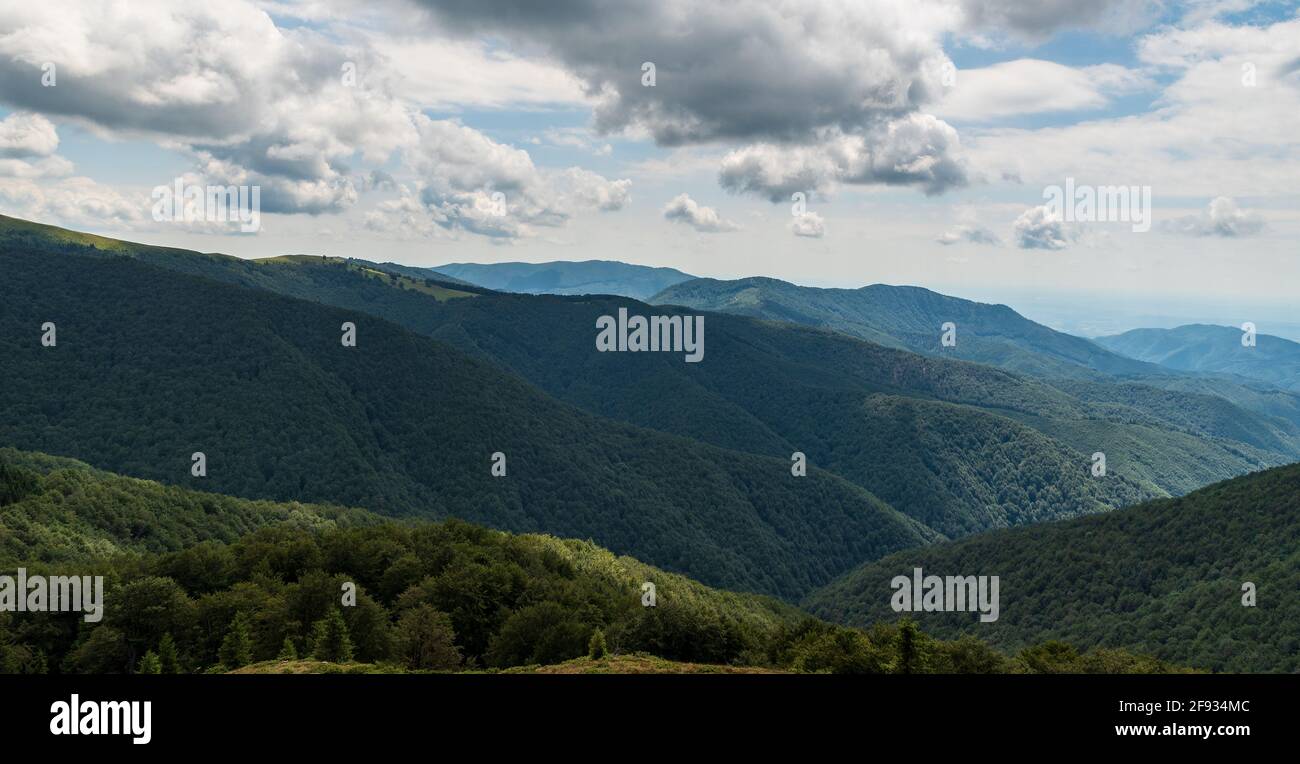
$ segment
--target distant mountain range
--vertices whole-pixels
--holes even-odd
[[[1257,380],[1288,390],[1300,392],[1300,343],[1267,334],[1256,334],[1254,346],[1243,345],[1244,333],[1241,328],[1196,324],[1169,329],[1137,329],[1113,336],[1096,338],[1097,343],[1117,353],[1136,359],[1183,371],[1226,375]]]
[[[830,329],[884,345],[983,363],[1020,373],[1059,378],[1098,379],[1096,372],[1111,375],[1162,373],[1158,367],[1116,354],[1086,339],[1058,332],[1029,320],[1004,305],[991,305],[943,295],[924,288],[878,284],[855,289],[831,289],[800,286],[770,278],[746,278],[735,280],[696,279],[668,287],[648,301],[658,304],[672,304]],[[955,325],[954,344],[946,346],[940,343],[946,323]]]
[[[592,260],[580,262],[557,261],[537,264],[517,262],[488,264],[454,263],[435,267],[430,270],[476,285],[500,291],[535,294],[581,295],[586,294],[610,294],[644,300],[672,285],[695,277],[671,268],[633,265],[615,261]]]
[[[1013,572],[1042,560],[1070,572],[1076,560],[1052,546],[1058,529],[1104,528],[1113,559],[1142,575],[1123,524],[1093,526],[1058,522],[1087,515],[1155,517],[1184,534],[1162,506],[1203,507],[1203,498],[1176,505],[1140,503],[1300,459],[1300,395],[1242,373],[1172,369],[1040,326],[1011,311],[905,286],[818,291],[767,279],[681,281],[657,293],[654,304],[618,295],[513,294],[421,268],[362,260],[298,255],[251,260],[136,244],[0,216],[0,445],[74,458],[119,474],[163,482],[150,496],[182,506],[162,523],[145,513],[118,516],[13,515],[19,535],[0,544],[19,558],[64,537],[71,547],[156,552],[261,526],[330,527],[356,518],[324,505],[358,506],[396,517],[462,518],[498,529],[579,537],[713,586],[773,595],[843,621],[882,620],[863,573],[879,560],[923,559],[944,567],[948,550],[978,550],[1002,567],[1016,586],[1086,610],[1094,600],[1059,581],[1032,589]],[[1097,634],[1073,623],[1066,609],[1041,622],[1009,610],[990,637],[1012,650],[1050,636],[1049,622],[1081,645],[1121,644],[1192,665],[1287,667],[1287,653],[1252,655],[1245,664],[1223,660],[1187,633],[1187,601],[1174,598],[1150,633],[1176,636],[1168,650],[1138,643],[1122,617]],[[688,364],[680,353],[596,353],[597,320],[619,313],[704,316],[705,361]],[[1283,482],[1241,484],[1241,525],[1202,518],[1201,526],[1234,549],[1262,531],[1294,535],[1292,506],[1276,498]],[[1168,548],[1142,549],[1181,598],[1208,574],[1173,569],[1205,550],[1155,530]],[[242,500],[310,501],[300,512],[264,505],[206,503],[168,492],[198,488]],[[1105,606],[1122,614],[1138,594],[1124,591]],[[987,532],[1025,524],[1043,535],[993,535]],[[1261,575],[1271,586],[1295,569],[1286,563]],[[206,454],[208,475],[191,475],[191,453]],[[356,325],[356,347],[339,342],[344,322]],[[41,344],[44,323],[57,324],[57,345]],[[791,474],[796,451],[807,459],[807,477]],[[956,346],[939,341],[947,321],[956,325]],[[1106,475],[1091,474],[1095,452],[1106,454]],[[59,482],[73,491],[91,490],[71,474]],[[491,473],[497,453],[506,457],[506,475]],[[120,483],[93,489],[111,502]]]
[[[1122,384],[1100,372],[1082,369],[1083,380],[1042,382],[936,356],[932,360],[832,333],[712,314],[708,324],[708,363],[688,364],[662,354],[601,354],[592,352],[595,318],[624,308],[645,313],[651,306],[614,298],[507,295],[403,276],[407,269],[362,261],[299,256],[251,261],[102,240],[86,252],[128,254],[161,267],[381,316],[522,376],[548,393],[592,413],[741,452],[786,459],[796,450],[806,453],[811,464],[847,478],[944,537],[1099,510],[1154,496],[1182,493],[1210,481],[1296,459],[1296,424],[1286,419],[1249,410],[1203,392],[1170,392],[1147,384]],[[57,247],[78,234],[15,220],[10,236],[30,248]],[[1003,308],[996,316],[1026,334],[1045,332],[1049,339],[1105,357],[1109,351],[1035,325]],[[983,307],[928,292],[927,304],[958,303],[970,333],[992,333],[977,324]],[[1089,453],[1105,451],[1112,481],[1085,480]],[[1010,491],[1003,475],[1021,471],[1026,485]],[[1059,358],[1033,365],[1064,364]]]

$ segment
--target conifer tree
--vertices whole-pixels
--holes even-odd
[[[157,655],[160,663],[160,674],[182,674],[175,640],[170,632],[163,635],[159,643]]]
[[[161,663],[158,654],[152,650],[148,650],[141,659],[136,670],[138,674],[161,674]]]
[[[239,668],[252,662],[252,641],[247,616],[241,612],[236,615],[227,634],[220,647],[218,655],[222,664],[229,669]]]
[[[317,660],[338,663],[351,661],[353,656],[353,646],[347,626],[339,609],[335,607],[327,616],[316,623],[313,630],[313,646],[312,657]]]
[[[608,655],[605,636],[603,630],[598,628],[593,633],[589,642],[589,657],[594,660],[603,659]]]

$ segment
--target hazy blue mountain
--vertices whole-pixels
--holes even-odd
[[[430,269],[442,274],[493,290],[522,293],[575,295],[586,294],[608,294],[645,299],[673,285],[696,277],[671,268],[639,266],[615,261],[592,260],[579,262],[559,261],[538,264],[517,262],[489,264],[453,263]]]
[[[758,277],[733,280],[697,279],[676,284],[650,298],[655,304],[672,304],[826,328],[875,342],[932,355],[942,355],[989,364],[1013,371],[1047,377],[1096,378],[1095,372],[1107,374],[1159,374],[1159,369],[1107,350],[1088,340],[1051,329],[1025,318],[1005,305],[991,305],[943,295],[924,288],[878,284],[855,289],[831,289],[800,286],[775,279]],[[942,325],[949,321],[956,325],[956,346],[941,346]]]
[[[1243,346],[1243,330],[1234,327],[1194,324],[1170,329],[1137,329],[1113,336],[1096,338],[1097,343],[1113,351],[1131,358],[1156,364],[1181,371],[1232,375],[1263,381],[1284,389],[1300,392],[1300,343],[1267,334],[1257,334],[1255,347]]]

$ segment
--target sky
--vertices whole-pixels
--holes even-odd
[[[1300,13],[1296,3],[1247,0],[1041,0],[764,0],[627,2],[623,0],[379,0],[369,3],[218,0],[195,4],[135,2],[0,3],[0,213],[122,238],[250,257],[310,253],[433,266],[441,263],[613,259],[727,279],[760,274],[816,287],[908,283],[982,301],[1002,302],[1055,327],[1091,336],[1147,325],[1256,322],[1261,332],[1300,337]],[[261,216],[254,231],[206,216],[186,221],[158,213],[158,187],[173,188],[235,185],[259,189]],[[1079,199],[1129,189],[1130,207],[1080,206]]]

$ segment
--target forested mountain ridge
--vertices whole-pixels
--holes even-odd
[[[898,619],[891,607],[891,580],[920,566],[926,575],[999,576],[1001,614],[995,622],[981,623],[970,613],[912,613],[924,630],[949,639],[969,633],[1008,651],[1046,640],[1062,640],[1082,648],[1115,647],[1150,654],[1167,661],[1222,671],[1300,671],[1300,499],[1300,463],[1223,481],[1178,498],[1157,500],[1102,515],[988,533],[926,549],[909,550],[869,563],[806,597],[802,604],[816,615],[837,622],[858,625]],[[1252,606],[1243,605],[1247,585],[1257,598]]]
[[[1068,417],[1078,410],[1069,397],[1041,383],[976,365],[926,358],[828,333],[715,314],[706,323],[706,363],[690,364],[664,353],[595,353],[593,341],[596,316],[616,314],[620,306],[639,313],[650,307],[624,298],[491,295],[446,300],[355,272],[342,262],[296,257],[257,267],[260,273],[283,278],[285,292],[301,294],[305,284],[316,299],[385,316],[514,371],[554,395],[594,413],[785,462],[787,476],[792,453],[803,452],[813,467],[828,469],[870,490],[899,510],[944,535],[957,535],[1005,525],[1103,511],[1161,493],[1155,485],[1138,486],[1117,473],[1104,482],[1088,478],[1088,457],[994,413],[951,402],[1003,407]],[[971,451],[945,447],[939,432],[962,431]],[[880,395],[923,398],[914,405],[894,405]],[[246,265],[230,264],[228,279],[241,284]],[[361,495],[328,495],[329,500],[363,503]]]
[[[657,304],[673,304],[827,328],[861,338],[930,355],[963,358],[1051,381],[1120,382],[1145,388],[1213,395],[1265,418],[1281,418],[1294,453],[1300,406],[1300,395],[1276,395],[1291,384],[1300,384],[1293,368],[1280,387],[1261,395],[1266,375],[1255,385],[1243,385],[1248,375],[1209,380],[1190,375],[1196,365],[1159,365],[1160,356],[1121,352],[1117,338],[1090,340],[1059,332],[1025,318],[1005,305],[990,305],[939,294],[923,288],[878,284],[855,289],[825,289],[799,286],[767,277],[732,280],[698,279],[674,285],[649,300]],[[941,345],[942,325],[955,324],[955,345]],[[1143,405],[1160,406],[1159,397],[1153,390],[1153,400]],[[1205,405],[1188,398],[1193,408]],[[1276,382],[1281,375],[1274,373],[1271,382]]]
[[[771,278],[753,277],[734,280],[697,279],[673,285],[649,299],[654,304],[672,304],[827,328],[861,338],[929,354],[939,353],[1037,376],[1081,378],[1096,378],[1090,371],[1112,374],[1135,374],[1159,372],[1157,367],[1111,352],[1086,339],[1058,332],[1029,320],[1004,305],[989,305],[944,295],[919,287],[876,284],[855,289],[832,289],[800,286]],[[944,347],[940,344],[943,323],[956,324],[956,345]]]
[[[127,477],[100,470],[76,460],[0,447],[0,570],[19,566],[79,562],[124,552],[158,553],[176,551],[204,541],[230,542],[255,529],[272,525],[284,525],[305,530],[327,527],[373,525],[383,518],[370,512],[339,507],[242,499]]]
[[[395,276],[387,280],[372,275],[394,266],[302,256],[256,261],[194,254],[193,263],[179,256],[153,259],[158,265],[382,316],[512,370],[561,399],[597,414],[747,452],[786,458],[794,451],[874,492],[909,515],[930,520],[941,533],[955,535],[1027,519],[1048,519],[1118,506],[1152,496],[1180,493],[1221,478],[1291,460],[1290,439],[1277,423],[1242,410],[1219,416],[1216,397],[1191,395],[1170,402],[1166,392],[1143,387],[1150,395],[1085,401],[1041,381],[982,366],[884,348],[831,332],[715,314],[708,317],[708,363],[687,365],[661,354],[593,354],[591,329],[597,316],[615,314],[620,307],[645,314],[652,307],[623,298],[509,295],[478,292],[474,299],[445,299]],[[972,465],[973,454],[939,448],[934,459],[922,457],[916,445],[933,436],[935,420],[970,421],[969,433],[1002,433],[983,443],[1000,445]],[[912,416],[913,407],[881,407],[868,401],[880,394],[965,405],[957,407],[926,405],[927,417]],[[1105,451],[1114,480],[1108,485],[1085,479],[1088,454]],[[1036,495],[1032,498],[989,481],[1022,468]],[[25,234],[22,246],[62,252],[58,228],[46,238]],[[902,442],[904,458],[895,463],[882,444]],[[1038,496],[1064,498],[1053,508]],[[1046,442],[1025,425],[1050,437]]]
[[[0,249],[0,354],[0,443],[77,458],[125,474],[253,498],[339,503],[388,513],[469,519],[504,529],[587,537],[617,550],[728,588],[795,596],[866,559],[937,537],[852,483],[812,466],[806,479],[793,480],[788,460],[735,452],[595,417],[554,400],[507,372],[375,317],[172,272],[130,259],[31,253]],[[356,323],[357,347],[342,347],[339,330],[344,322]],[[205,453],[207,477],[191,476],[191,454]],[[57,325],[57,346],[41,346],[43,323]],[[492,476],[493,453],[506,455],[507,476]]]
[[[102,620],[86,621],[80,613],[0,612],[0,673],[336,673],[483,670],[634,672],[1035,673],[1040,672],[1145,673],[1177,670],[1158,661],[1117,651],[1078,652],[1065,645],[1042,645],[1010,658],[975,640],[938,641],[910,626],[878,626],[862,631],[826,624],[770,597],[721,591],[585,542],[539,535],[512,535],[459,522],[395,522],[361,510],[244,500],[113,475],[67,459],[0,448],[0,570],[19,565],[35,576],[78,574],[103,576]]]

